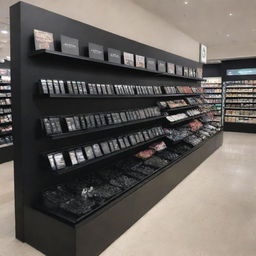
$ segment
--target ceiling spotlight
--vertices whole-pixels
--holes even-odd
[[[8,34],[9,33],[8,30],[1,30],[1,33],[4,34]]]
[[[229,13],[229,16],[232,16],[233,14],[234,13]]]
[[[188,1],[184,1],[184,4],[187,5],[188,5]]]
[[[230,37],[230,34],[226,34],[227,37]]]

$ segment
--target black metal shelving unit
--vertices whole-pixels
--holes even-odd
[[[205,81],[200,83],[204,91],[204,98],[208,101],[209,101],[208,105],[213,105],[213,111],[214,115],[223,127],[223,115],[224,111],[223,108],[224,94],[222,84],[221,77],[204,77]],[[215,103],[210,101],[213,100],[219,100],[219,103]],[[211,95],[214,97],[209,97]]]
[[[225,81],[225,91],[226,95],[225,106],[225,121],[224,126],[225,130],[231,131],[244,132],[250,132],[252,133],[256,132],[256,97],[254,96],[256,93],[256,82],[254,86],[254,80],[240,80],[242,81]],[[251,88],[251,91],[245,91]],[[241,96],[243,95],[251,95],[249,96]],[[250,104],[252,108],[248,107]]]
[[[13,160],[13,148],[12,135],[12,131],[1,131],[1,129],[12,126],[12,121],[2,121],[4,122],[0,122],[0,140],[1,138],[2,142],[0,145],[0,163],[4,163]],[[5,89],[1,88],[7,86],[11,86],[11,82],[6,82],[2,80],[0,75],[0,78],[0,102],[7,99],[11,100],[11,95],[8,95],[11,93],[11,89]],[[0,118],[4,118],[5,116],[13,114],[10,112],[5,112],[7,108],[11,108],[13,106],[10,104],[0,104],[0,108],[1,110],[0,114]],[[5,69],[8,71],[9,75],[4,77],[9,77],[10,75],[10,69]],[[2,97],[1,93],[2,94],[4,95]]]
[[[42,129],[40,120],[45,117],[119,111],[132,108],[137,109],[155,106],[159,98],[169,99],[181,98],[189,96],[198,96],[202,94],[180,94],[143,96],[93,96],[56,95],[42,96],[38,90],[38,80],[43,79],[61,79],[65,81],[71,80],[110,84],[134,84],[154,86],[182,86],[199,87],[201,78],[191,78],[143,69],[91,59],[85,56],[85,49],[89,42],[93,42],[103,45],[105,49],[112,48],[154,58],[188,67],[201,68],[201,64],[119,36],[25,3],[20,2],[11,7],[11,46],[13,97],[13,103],[15,150],[14,160],[16,237],[20,240],[29,244],[45,254],[53,256],[73,256],[98,255],[150,209],[218,148],[222,145],[224,135],[220,132],[193,148],[178,159],[146,179],[108,201],[105,204],[79,219],[68,219],[59,213],[58,209],[43,209],[40,198],[42,191],[52,186],[78,178],[88,171],[93,172],[106,169],[114,162],[134,153],[151,143],[167,139],[162,135],[122,150],[76,166],[69,167],[57,173],[50,169],[45,157],[48,152],[59,152],[68,148],[72,148],[92,142],[96,142],[134,132],[138,130],[148,129],[157,126],[163,126],[167,123],[162,116],[154,119],[137,121],[128,125],[123,125],[85,132],[71,133],[47,137]],[[54,33],[56,51],[41,50],[33,52],[33,29],[40,29]],[[72,30],[72,36],[79,40],[80,50],[80,56],[76,56],[60,53],[58,47],[61,35],[70,35]],[[189,117],[187,121],[197,118],[201,115]],[[182,124],[183,120],[173,125]]]

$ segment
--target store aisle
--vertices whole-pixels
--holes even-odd
[[[255,134],[225,133],[223,147],[217,151],[211,156],[169,194],[105,251],[101,256],[177,256],[256,256],[256,251],[256,180],[255,176],[256,168],[255,152],[256,138]],[[14,239],[14,220],[12,163],[0,165],[0,256],[36,256],[43,255],[29,246]]]

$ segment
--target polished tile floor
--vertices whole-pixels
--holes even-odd
[[[231,256],[256,256],[256,134],[225,133],[223,146],[211,156],[171,192],[125,233],[108,248],[100,256]],[[43,255],[29,246],[14,239],[14,220],[12,163],[0,164],[0,256],[36,256]]]

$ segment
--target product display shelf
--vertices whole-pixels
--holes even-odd
[[[42,79],[60,79],[64,81],[95,81],[99,83],[118,84],[139,84],[151,86],[180,86],[199,87],[198,79],[187,78],[152,72],[122,65],[116,65],[111,63],[94,60],[85,57],[69,55],[55,51],[38,51],[30,55],[34,48],[33,40],[33,29],[41,29],[53,33],[54,45],[59,49],[61,35],[71,35],[79,41],[80,49],[85,54],[84,47],[93,42],[102,45],[105,49],[110,48],[117,49],[179,65],[196,69],[202,68],[202,64],[119,36],[28,4],[20,2],[11,7],[10,17],[13,100],[13,111],[15,147],[14,163],[16,235],[17,239],[27,243],[46,255],[53,256],[73,256],[98,255],[128,229],[218,148],[222,145],[223,133],[219,133],[193,148],[175,162],[159,170],[153,175],[139,183],[130,189],[106,202],[89,215],[75,221],[65,219],[65,216],[58,215],[58,208],[49,208],[46,203],[42,204],[43,192],[51,188],[67,182],[71,183],[75,180],[83,178],[87,171],[96,175],[98,171],[102,174],[120,160],[126,160],[128,154],[132,155],[153,143],[166,140],[161,129],[150,133],[154,139],[139,143],[140,139],[136,139],[136,145],[132,144],[133,140],[129,137],[132,146],[109,154],[106,153],[94,160],[89,160],[83,147],[80,151],[88,161],[83,164],[73,165],[69,149],[73,150],[82,145],[96,144],[103,141],[109,143],[106,138],[117,138],[128,134],[130,127],[90,133],[89,138],[83,134],[64,139],[52,140],[42,135],[43,131],[39,121],[44,117],[63,116],[107,112],[117,112],[132,109],[141,109],[156,106],[155,94],[148,98],[143,95],[129,97],[117,95],[113,97],[99,96],[89,96],[53,95],[44,97],[40,94],[35,85]],[[62,159],[54,158],[55,164],[59,161],[66,162],[64,166],[69,166],[64,169],[57,167],[59,175],[54,175],[58,172],[49,168],[50,164],[45,158],[48,153],[63,152]],[[165,128],[166,120],[162,118],[141,123],[135,130],[145,131],[157,125]],[[160,95],[174,99],[180,95]],[[68,98],[68,102],[57,98]],[[136,69],[140,72],[130,72]],[[96,157],[95,146],[93,149]],[[107,179],[103,183],[107,185]],[[145,140],[147,136],[143,135]]]
[[[167,113],[172,112],[184,110],[191,109],[191,108],[195,108],[201,105],[202,104],[193,104],[195,105],[190,105],[179,107],[172,108],[168,109],[163,109],[162,112],[169,112]]]
[[[0,140],[2,141],[0,145],[0,163],[3,163],[9,161],[13,159],[13,143],[9,141],[12,135],[12,132],[1,132],[1,128],[3,128],[7,126],[12,124],[12,121],[7,120],[9,121],[4,121],[0,122]],[[1,88],[0,89],[0,94],[7,94],[11,93],[11,89]],[[7,99],[9,100],[11,99],[11,95],[0,95],[0,101]],[[11,86],[11,82],[0,81],[0,87],[3,86]],[[8,115],[12,115],[11,111],[8,113],[0,113],[0,119],[3,118]],[[11,108],[11,104],[7,104],[3,105],[0,104],[0,108],[4,109],[8,107]],[[10,69],[5,69],[9,71],[10,73]]]
[[[256,83],[254,80],[242,80],[240,81],[225,81],[225,92],[226,96],[225,101],[225,121],[224,126],[225,130],[229,131],[246,132],[256,132],[256,122],[252,121],[252,120],[256,119],[256,116],[250,114],[246,111],[251,111],[256,110],[256,106],[253,101],[253,99],[256,99],[256,91],[249,92],[245,90],[252,89],[256,89],[256,86],[251,85]],[[240,104],[240,107],[230,107],[226,104],[236,104],[236,105]],[[252,108],[248,107],[248,103],[253,106]],[[235,98],[236,102],[232,102]],[[245,96],[249,94],[251,96]],[[246,104],[247,106],[242,106]],[[239,111],[240,113],[236,112]]]
[[[44,55],[57,56],[61,58],[67,58],[71,59],[75,61],[82,61],[99,64],[112,66],[115,67],[130,70],[134,70],[139,71],[146,72],[159,75],[161,76],[172,77],[180,78],[188,80],[201,81],[205,81],[202,78],[188,77],[177,75],[175,74],[163,73],[159,71],[154,71],[143,68],[121,64],[100,60],[95,59],[83,56],[78,56],[64,53],[56,51],[47,50],[41,49],[43,50],[37,50],[33,52],[32,52],[31,56],[37,56]]]
[[[210,110],[211,111],[204,112],[197,115],[186,117],[188,118],[181,119],[173,122],[169,122],[169,125],[172,126],[182,123],[193,120],[194,119],[198,118],[212,111]]]
[[[101,132],[109,130],[113,130],[119,128],[130,126],[134,126],[136,125],[154,121],[160,120],[164,118],[166,116],[163,115],[159,116],[150,118],[146,118],[141,120],[134,121],[130,121],[120,124],[108,125],[100,127],[85,130],[81,130],[72,132],[63,132],[65,133],[47,135],[47,137],[48,137],[55,140],[56,139],[68,138],[69,137],[84,135],[89,134]]]
[[[158,94],[152,95],[80,95],[76,94],[72,95],[68,94],[52,94],[44,96],[42,97],[51,98],[75,98],[80,99],[78,98],[93,99],[104,99],[119,98],[117,99],[124,98],[161,98],[180,97],[186,97],[199,96],[202,94],[200,93],[184,94],[180,94],[176,93],[178,94],[171,94],[165,95],[167,94],[156,95]]]
[[[142,143],[139,143],[133,146],[120,150],[116,152],[111,153],[107,155],[90,160],[89,160],[84,163],[79,164],[71,166],[55,171],[56,172],[51,171],[51,173],[58,175],[59,175],[71,172],[96,163],[101,161],[102,163],[103,161],[122,154],[123,153],[134,150],[135,149],[148,145],[166,136],[162,135],[149,140]],[[58,152],[66,149],[64,148],[62,150],[61,148]],[[70,148],[66,148],[67,149],[72,149],[72,147],[68,147]],[[43,155],[46,156],[47,153]],[[53,152],[48,152],[51,153],[55,153]],[[76,146],[76,148],[78,147],[80,146]]]
[[[225,109],[230,110],[256,110],[256,108],[241,107],[240,108],[238,107],[225,107]]]
[[[47,210],[44,206],[38,204],[36,207],[44,212],[48,215],[50,214],[53,218],[61,218],[72,224],[80,223],[83,219],[87,218],[97,212],[99,214],[104,207],[109,206],[110,206],[112,202],[123,196],[127,195],[133,191],[135,189],[141,186],[147,182],[151,180],[162,172],[169,168],[173,166],[189,155],[191,154],[198,149],[208,141],[208,140],[220,135],[223,131],[221,130],[192,148],[188,151],[180,156],[169,164],[163,167],[158,169],[152,174],[146,177],[129,188],[117,194],[103,204],[94,209],[90,212],[80,217],[76,218],[75,218],[70,214],[65,213],[60,211],[56,212],[57,211],[51,211]],[[172,145],[177,144],[184,140],[185,138],[183,140],[173,143],[171,143]],[[162,138],[158,138],[159,141]],[[165,137],[164,135],[163,138]]]
[[[221,117],[220,122],[222,126],[223,124],[223,112],[224,114],[223,105],[223,90],[222,81],[221,77],[205,77],[206,82],[201,82],[201,87],[203,88],[204,92],[204,98],[209,101],[214,100],[219,100],[219,102],[209,102],[205,104],[211,105],[215,108],[213,111],[215,110],[216,112],[221,111],[221,113],[215,114],[214,115],[218,117],[220,116]],[[211,94],[214,97],[210,97]],[[218,90],[217,92],[215,91]]]

